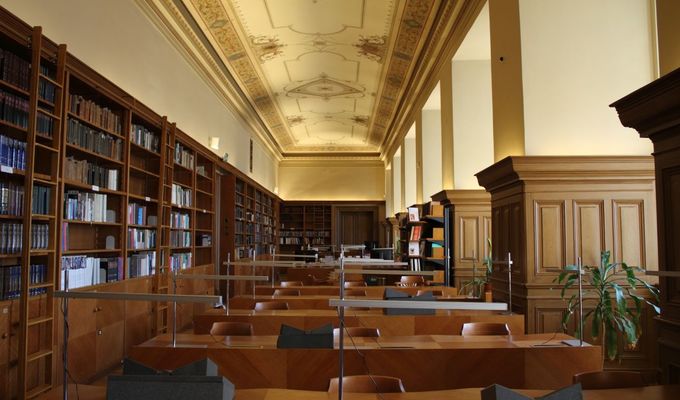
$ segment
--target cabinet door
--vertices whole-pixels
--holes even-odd
[[[7,399],[11,398],[9,392],[10,388],[9,379],[9,361],[10,327],[10,306],[9,302],[3,302],[0,306],[0,398]]]

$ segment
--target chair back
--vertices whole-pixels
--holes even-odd
[[[424,278],[421,276],[415,275],[408,275],[404,276],[401,276],[401,277],[400,281],[396,284],[399,286],[406,287],[413,287],[420,286],[424,285]]]
[[[288,304],[287,302],[277,301],[269,301],[265,302],[256,302],[254,308],[256,311],[267,310],[287,310],[289,309]]]
[[[214,336],[253,336],[253,329],[252,324],[244,322],[214,322],[211,327],[210,334]]]
[[[366,282],[362,281],[346,281],[344,284],[345,289],[346,288],[359,287],[365,287],[367,286]]]
[[[590,390],[624,388],[641,387],[646,385],[643,374],[635,371],[595,371],[576,374],[573,377],[573,383],[581,383],[583,390]]]
[[[282,288],[297,287],[303,286],[303,282],[301,281],[282,281],[281,280],[280,285]]]
[[[345,327],[345,332],[348,336],[353,337],[380,337],[380,332],[378,328],[360,327]],[[339,335],[339,328],[334,328],[333,332],[335,337]]]
[[[433,296],[443,296],[443,291],[439,289],[436,289],[432,290],[418,290],[416,295],[419,296],[428,293],[432,293]]]
[[[273,292],[273,296],[300,296],[301,292],[297,289],[277,289]]]
[[[363,375],[357,375],[353,376],[345,376],[343,379],[343,392],[352,393],[396,393],[405,392],[401,379],[387,376]],[[331,378],[328,392],[334,393],[338,391],[338,378]]]
[[[357,289],[349,289],[344,291],[344,294],[348,296],[367,296],[367,294],[365,290]]]
[[[464,323],[461,331],[461,335],[466,336],[500,335],[510,335],[510,330],[506,323],[471,322],[469,323]]]

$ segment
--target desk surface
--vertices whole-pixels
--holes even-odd
[[[384,315],[381,309],[361,310],[346,309],[345,320],[347,326],[363,326],[379,328],[384,336],[401,336],[427,334],[443,334],[448,335],[460,333],[463,323],[468,322],[498,322],[507,323],[512,333],[524,333],[524,316],[520,314],[505,315],[501,313],[490,311],[452,310],[436,310],[434,315]],[[340,326],[336,310],[332,309],[315,310],[311,309],[267,310],[260,311],[236,309],[231,311],[227,314],[222,310],[210,310],[194,317],[194,333],[201,334],[207,334],[214,322],[222,321],[245,322],[252,323],[256,335],[274,335],[279,333],[281,324],[286,324],[308,330],[330,323],[336,327]]]
[[[337,296],[340,288],[336,285],[309,285],[290,287],[283,287],[276,285],[274,286],[260,285],[255,286],[255,295],[272,295],[275,289],[299,289],[302,295],[332,295]],[[455,297],[458,293],[456,287],[436,286],[424,286],[410,287],[388,286],[358,286],[347,289],[354,289],[365,290],[368,296],[382,297],[386,288],[394,289],[402,291],[412,295],[417,294],[418,290],[441,290],[446,295]]]
[[[635,388],[600,390],[583,390],[583,400],[677,400],[680,396],[680,385],[666,385],[664,386],[651,386],[639,388]],[[438,391],[411,392],[394,394],[390,393],[381,395],[371,394],[345,393],[345,400],[377,400],[381,398],[387,400],[434,400],[438,399],[465,400],[481,400],[479,387]],[[328,400],[337,399],[337,395],[319,391],[310,391],[279,389],[243,389],[236,391],[235,400],[288,400],[292,399],[307,400]],[[106,398],[106,387],[79,385],[80,400],[102,400]],[[54,400],[61,399],[61,387],[57,387],[44,395],[38,397],[39,400]],[[542,396],[550,392],[545,390],[517,390],[523,394],[534,397]],[[75,385],[69,385],[70,398],[76,399]]]
[[[564,334],[527,335],[470,337],[429,335],[373,339],[355,338],[359,350],[347,345],[345,352],[345,374],[350,375],[365,374],[367,370],[376,375],[398,376],[403,380],[406,390],[412,391],[452,389],[466,387],[484,387],[496,382],[514,388],[554,389],[568,385],[575,373],[602,369],[600,346],[574,347],[559,345],[559,341],[570,337]],[[129,357],[155,368],[172,369],[209,356],[219,367],[220,373],[232,381],[238,389],[255,388],[278,388],[312,390],[326,390],[330,378],[337,376],[339,351],[335,349],[276,349],[276,336],[244,337],[213,337],[205,335],[179,334],[177,347],[172,347],[170,335],[162,335],[131,349]],[[539,346],[543,344],[556,346]]]

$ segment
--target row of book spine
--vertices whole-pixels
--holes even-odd
[[[102,106],[91,100],[85,98],[79,95],[69,94],[69,101],[70,111],[78,117],[104,129],[120,134],[122,131],[121,117],[109,108]]]
[[[144,205],[136,203],[129,203],[127,209],[128,207],[128,221],[127,219],[128,224],[143,225],[148,224],[147,213],[147,207]]]
[[[0,165],[22,170],[26,170],[26,142],[11,138],[4,135],[0,135]]]
[[[193,169],[194,163],[194,155],[190,150],[179,143],[176,143],[175,146],[174,159],[175,163],[190,169]]]
[[[0,223],[0,253],[5,254],[16,254],[21,251],[23,243],[23,224],[13,223]]]
[[[116,160],[121,161],[123,152],[123,143],[122,139],[110,135],[87,126],[74,119],[69,118],[68,123],[67,136],[66,140],[68,144],[73,145],[97,154]]]
[[[173,204],[185,207],[191,207],[192,203],[192,190],[173,183],[172,185],[171,202]]]
[[[0,89],[0,115],[2,116],[2,120],[18,126],[27,130],[29,117],[29,102],[24,98]]]
[[[119,170],[114,168],[109,168],[95,164],[86,160],[78,160],[72,157],[67,157],[65,161],[64,170],[64,177],[67,179],[112,190],[118,190]]]
[[[32,214],[48,215],[50,212],[50,202],[51,188],[43,186],[36,185],[33,187],[32,200]]]
[[[63,256],[61,262],[61,289],[64,290],[67,276],[68,274],[68,288],[71,289],[103,283],[118,281],[122,275],[123,263],[122,257],[113,257],[105,258],[93,257],[82,255],[77,255],[73,256]]]
[[[128,278],[132,278],[151,275],[155,274],[156,260],[156,252],[144,252],[140,253],[133,254],[128,257]]]
[[[170,222],[171,228],[180,229],[190,229],[190,218],[189,214],[172,211],[171,214],[171,218]]]
[[[170,243],[171,247],[181,248],[184,247],[191,247],[191,232],[187,231],[170,231]]]
[[[0,266],[0,300],[7,300],[19,298],[21,293],[21,265]],[[30,264],[29,285],[35,285],[40,284],[46,281],[48,269],[46,265],[42,264]],[[47,288],[29,288],[29,295],[34,296],[46,293]]]
[[[64,219],[92,222],[107,222],[107,195],[103,194],[75,191],[71,190],[66,192],[66,197],[64,203]]]
[[[39,250],[42,249],[47,249],[49,246],[49,224],[31,224],[31,249],[35,249]]]
[[[0,79],[23,90],[28,91],[30,87],[30,62],[22,58],[8,50],[0,49]]]
[[[175,253],[171,254],[170,259],[170,265],[173,271],[182,270],[186,269],[191,268],[192,264],[192,253]]]
[[[18,185],[10,181],[8,182],[0,182],[0,215],[21,216],[23,215],[24,189],[23,185]]]
[[[40,98],[50,103],[54,103],[56,95],[56,86],[50,82],[43,79],[40,79],[38,87],[38,94]]]
[[[131,125],[130,139],[132,142],[155,153],[159,152],[160,141],[159,136],[144,126],[136,124]]]
[[[133,228],[128,228],[128,248],[136,250],[145,249],[150,249],[156,246],[156,230]]]
[[[49,138],[53,138],[54,128],[54,122],[53,118],[49,116],[42,113],[37,113],[37,122],[36,129],[39,134],[45,137]]]

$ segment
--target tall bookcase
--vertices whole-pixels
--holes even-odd
[[[234,248],[233,259],[252,257],[254,251],[256,257],[270,254],[276,244],[277,230],[278,200],[263,190],[243,179],[236,177],[234,181]]]
[[[332,243],[331,238],[332,226],[331,215],[332,206],[329,204],[317,203],[286,203],[281,206],[280,211],[280,219],[281,223],[280,227],[279,246],[280,252],[292,254],[296,249],[300,249],[306,242],[312,246],[330,246]]]

